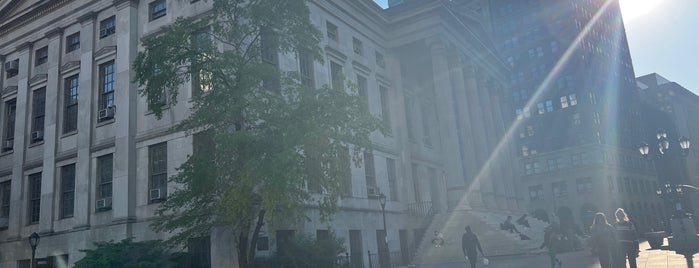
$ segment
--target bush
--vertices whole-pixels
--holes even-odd
[[[325,267],[329,268],[340,267],[337,263],[338,256],[344,252],[344,240],[336,237],[332,233],[327,237],[317,239],[308,235],[303,235],[295,238],[288,242],[283,250],[278,250],[272,257],[266,258],[260,258],[256,260],[256,267],[263,268],[295,268],[318,267]]]
[[[94,243],[95,249],[80,250],[87,255],[75,264],[74,268],[156,268],[172,268],[177,267],[177,263],[173,259],[173,255],[167,252],[161,241],[157,240],[150,241],[134,242],[130,238],[117,242],[111,241]]]

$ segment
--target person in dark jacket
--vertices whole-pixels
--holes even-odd
[[[523,214],[516,222],[518,224],[524,226],[528,228],[532,228],[531,227],[527,219],[527,214]]]
[[[637,231],[633,223],[629,220],[627,215],[622,208],[618,208],[615,213],[616,221],[613,225],[615,232],[618,245],[616,266],[625,267],[626,260],[628,256],[629,268],[637,268],[636,259],[639,253],[639,244]]]
[[[595,248],[602,268],[611,268],[614,258],[617,245],[615,237],[615,228],[608,223],[605,214],[597,212],[595,216],[592,225],[590,229],[592,246]]]
[[[558,247],[560,246],[560,240],[561,238],[559,232],[560,229],[558,223],[553,223],[545,229],[544,236],[544,240],[539,248],[542,249],[545,247],[548,248],[548,254],[550,258],[551,268],[555,268],[556,266],[561,267],[563,262],[557,258]]]
[[[465,232],[462,237],[462,249],[464,254],[468,259],[472,268],[476,268],[477,258],[477,253],[476,249],[480,252],[482,256],[485,256],[482,249],[479,241],[477,237],[471,230],[470,226],[465,226]]]

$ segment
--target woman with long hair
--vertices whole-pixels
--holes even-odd
[[[626,258],[628,258],[630,268],[637,268],[636,259],[639,253],[639,244],[637,231],[633,223],[629,219],[623,208],[618,208],[615,213],[616,221],[613,225],[615,230],[618,247],[618,255],[617,262],[620,267],[625,267]]]
[[[596,213],[592,224],[590,228],[592,246],[596,249],[599,261],[602,268],[611,268],[614,258],[614,253],[617,249],[615,235],[615,229],[607,221],[605,214],[599,212]]]

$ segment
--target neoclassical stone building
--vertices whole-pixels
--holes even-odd
[[[140,47],[140,41],[181,16],[209,16],[213,1],[141,0],[51,1],[29,0],[1,0],[0,5],[0,139],[0,267],[28,267],[31,254],[26,238],[35,231],[42,236],[36,253],[46,267],[64,260],[70,265],[84,256],[79,250],[91,247],[93,241],[118,240],[133,236],[136,240],[165,239],[169,234],[153,232],[149,226],[159,202],[175,187],[166,180],[193,150],[192,137],[168,129],[189,115],[189,102],[183,101],[169,107],[159,121],[150,113],[134,82],[131,65]],[[517,186],[518,169],[513,145],[505,139],[511,121],[508,94],[503,94],[508,71],[489,42],[489,14],[487,1],[415,1],[384,10],[370,0],[336,1],[312,0],[308,2],[313,23],[326,35],[322,42],[324,63],[299,60],[296,55],[278,55],[275,63],[283,71],[300,71],[316,85],[330,84],[334,77],[346,77],[368,96],[370,110],[383,119],[390,131],[385,135],[374,133],[375,152],[365,154],[364,166],[353,170],[351,193],[340,201],[341,210],[328,225],[320,223],[312,206],[308,208],[309,222],[289,223],[286,230],[264,230],[258,249],[260,255],[270,254],[277,246],[276,241],[300,232],[323,236],[330,225],[337,235],[345,238],[347,251],[355,265],[366,264],[372,259],[365,252],[391,252],[397,262],[409,262],[434,212],[444,217],[454,211],[472,210],[521,211],[526,207]],[[232,267],[236,260],[233,240],[222,231],[214,230],[212,235],[189,247],[196,261],[191,267]],[[380,192],[388,196],[386,211],[388,250],[384,250],[381,208],[376,197]],[[179,97],[192,98],[191,85],[184,84]]]

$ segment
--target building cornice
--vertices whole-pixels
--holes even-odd
[[[74,1],[75,0],[56,0],[52,1],[47,1],[28,12],[6,22],[4,25],[0,26],[0,36],[5,36],[8,32],[12,30],[20,27],[30,22],[42,17],[67,3]]]

